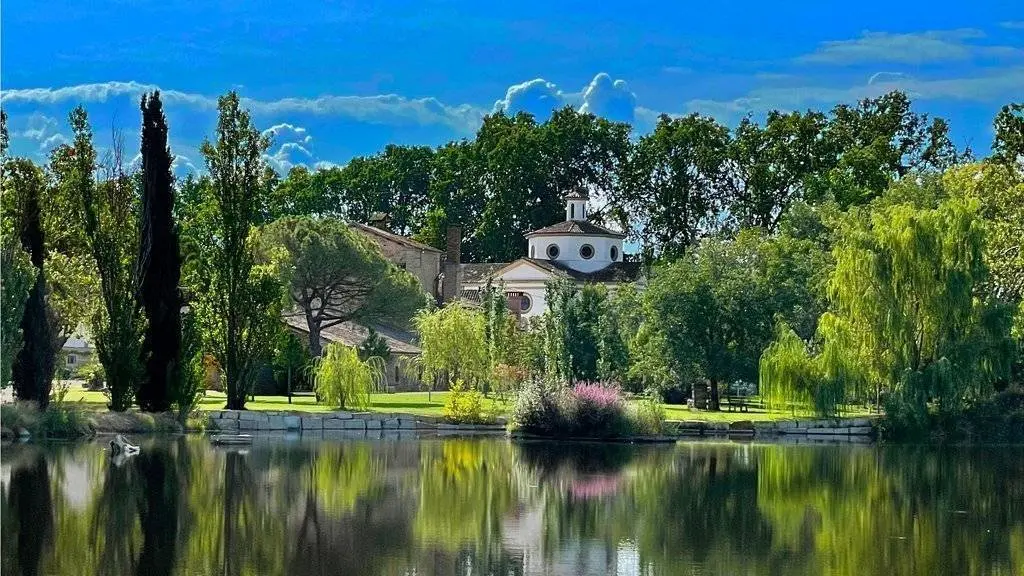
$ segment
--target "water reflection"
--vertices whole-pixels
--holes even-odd
[[[720,443],[661,446],[537,443],[514,444],[496,439],[263,441],[244,449],[214,449],[202,437],[144,441],[140,456],[111,462],[100,443],[52,446],[8,445],[2,450],[2,574],[390,574],[886,574],[1024,574],[1024,449],[1019,447],[940,449],[921,447],[767,446]]]

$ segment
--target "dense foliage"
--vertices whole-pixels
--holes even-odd
[[[156,412],[166,411],[171,405],[174,396],[189,397],[189,384],[184,384],[185,390],[178,390],[179,384],[193,381],[191,375],[181,373],[192,371],[191,358],[182,355],[182,301],[179,291],[181,271],[181,259],[177,229],[173,217],[175,199],[172,166],[173,160],[168,144],[168,130],[159,91],[141,99],[142,122],[141,139],[141,178],[142,182],[139,254],[139,298],[147,320],[142,347],[145,375],[136,395],[141,409]]]

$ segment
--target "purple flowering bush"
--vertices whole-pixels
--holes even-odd
[[[629,434],[633,429],[621,389],[616,385],[597,382],[580,382],[571,387],[537,380],[526,384],[518,395],[512,413],[511,424],[513,429],[529,433],[551,436],[600,437],[611,437]]]

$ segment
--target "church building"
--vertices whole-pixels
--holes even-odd
[[[449,253],[445,274],[457,274],[458,294],[469,300],[479,300],[480,294],[489,281],[494,288],[503,288],[511,309],[525,319],[542,315],[547,309],[545,298],[546,283],[564,278],[578,283],[598,283],[610,286],[641,280],[641,263],[624,261],[623,246],[624,234],[587,221],[588,209],[587,196],[574,193],[566,198],[565,221],[527,233],[527,255],[512,262],[493,264],[458,263],[457,248],[452,259],[452,239],[449,237]]]

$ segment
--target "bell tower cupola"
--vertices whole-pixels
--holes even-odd
[[[569,194],[566,198],[566,221],[586,221],[587,217],[587,203],[588,199],[585,194],[575,192]]]

